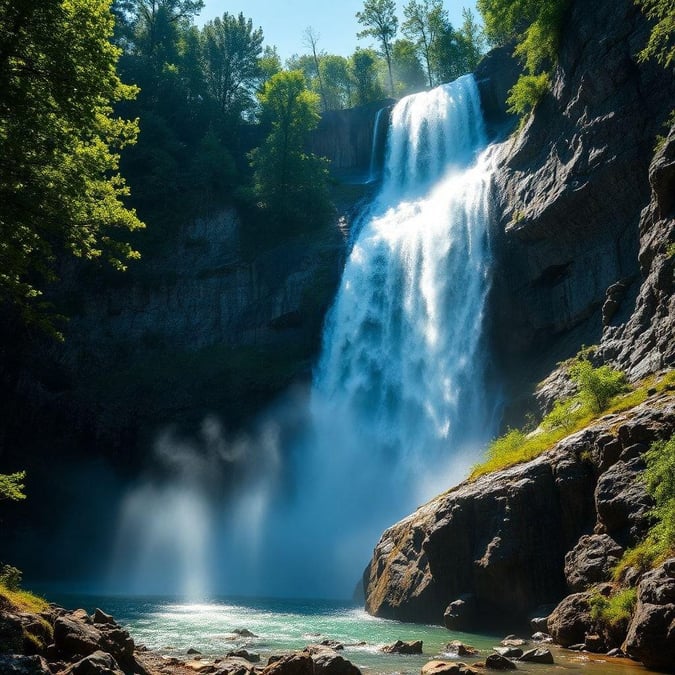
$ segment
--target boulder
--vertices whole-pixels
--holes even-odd
[[[548,616],[543,617],[535,617],[530,620],[530,625],[531,629],[537,633],[546,633],[548,630]]]
[[[421,671],[421,675],[460,675],[463,666],[466,665],[456,662],[451,662],[439,660],[432,660],[423,665]]]
[[[29,656],[12,654],[14,655],[0,655],[0,672],[3,675],[52,675],[52,671],[43,657],[36,655]]]
[[[63,675],[124,675],[114,658],[109,654],[99,650],[83,658],[67,668]]]
[[[654,570],[644,575],[638,587],[638,601],[622,650],[628,655],[641,661],[647,668],[674,672],[675,656],[675,558],[671,558]]]
[[[382,647],[381,651],[385,653],[412,654],[422,654],[423,646],[423,642],[419,640],[407,642],[398,640],[395,643]]]
[[[538,648],[526,651],[519,657],[518,661],[549,664],[554,664],[554,659],[550,649],[544,649]]]
[[[338,641],[330,639],[325,639],[321,641],[320,645],[328,647],[337,651],[344,649],[344,645]]]
[[[94,614],[92,618],[94,624],[117,625],[115,619],[110,615],[106,613],[102,610],[96,607]]]
[[[323,648],[323,651],[318,651],[311,655],[314,665],[314,671],[315,675],[361,675],[361,671],[348,660],[330,648]]]
[[[485,664],[485,667],[489,669],[498,670],[513,670],[517,669],[517,665],[510,660],[498,654],[492,654],[487,657]]]
[[[566,554],[564,565],[565,576],[570,590],[574,592],[585,591],[591,586],[597,583],[609,581],[612,569],[617,563],[623,553],[623,548],[618,544],[607,534],[596,534],[594,535],[583,535],[579,540],[574,548]]]
[[[520,658],[523,654],[523,650],[519,647],[505,646],[500,647],[494,647],[493,649],[499,654],[507,658]]]
[[[236,629],[232,631],[234,634],[239,636],[242,637],[257,638],[259,636],[247,629]]]
[[[548,624],[550,633],[555,642],[565,647],[575,644],[584,643],[586,635],[592,628],[592,622],[590,614],[590,604],[591,592],[576,593],[565,597],[555,609],[549,617]]]
[[[67,658],[88,656],[98,650],[103,638],[101,631],[92,625],[87,613],[85,621],[81,613],[74,612],[56,618],[54,625],[54,643],[58,651]]]
[[[307,653],[296,653],[284,656],[265,667],[262,671],[263,675],[313,675],[314,671],[314,663],[312,657]]]
[[[23,645],[23,626],[21,618],[15,614],[4,612],[0,612],[0,653],[7,653],[14,654],[21,653]]]

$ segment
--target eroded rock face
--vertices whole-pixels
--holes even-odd
[[[496,335],[503,356],[516,370],[525,362],[538,379],[548,373],[556,361],[575,353],[582,344],[596,344],[601,337],[605,304],[606,333],[616,335],[609,354],[638,373],[646,370],[637,363],[648,363],[651,370],[672,357],[672,343],[666,348],[669,301],[665,297],[672,284],[672,273],[658,263],[653,271],[648,265],[655,248],[662,254],[665,231],[638,227],[641,211],[650,201],[650,184],[667,185],[672,177],[672,160],[666,157],[649,171],[655,138],[670,110],[675,92],[674,79],[656,63],[637,63],[635,55],[646,41],[650,26],[632,0],[603,0],[591,3],[575,0],[570,8],[552,88],[519,133],[504,145],[496,178],[497,210],[501,217],[497,229],[498,276],[495,286]],[[645,293],[641,315],[628,329],[619,330],[633,312],[641,282],[640,272],[652,275],[651,291]],[[649,325],[651,316],[659,319],[637,352],[632,345],[638,333]],[[658,210],[673,208],[667,199]],[[662,358],[653,358],[659,344]]]
[[[609,580],[610,560],[628,543],[632,543],[631,532],[645,530],[650,503],[635,471],[631,480],[619,481],[627,464],[642,461],[640,455],[652,441],[667,437],[675,431],[675,395],[658,395],[626,413],[609,415],[588,428],[561,441],[553,450],[531,461],[461,485],[431,501],[383,533],[364,576],[367,610],[375,615],[403,620],[441,623],[448,604],[461,597],[473,596],[481,624],[498,616],[511,623],[532,614],[539,606],[559,602],[568,592],[568,581],[580,587]],[[561,639],[564,621],[547,617],[548,632]],[[577,630],[572,638],[562,638],[564,645],[584,641],[585,631]]]
[[[646,667],[671,672],[675,666],[675,558],[671,558],[658,568],[644,575],[638,587],[638,603],[628,630],[628,634],[622,648],[625,653],[643,662]]]

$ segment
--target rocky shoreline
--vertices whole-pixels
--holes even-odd
[[[15,612],[5,607],[0,608],[0,672],[4,675],[196,675],[360,675],[361,670],[344,656],[345,645],[326,638],[318,644],[309,644],[304,649],[274,654],[263,660],[260,654],[244,649],[236,649],[217,657],[210,655],[203,656],[195,649],[167,654],[171,649],[152,650],[135,643],[129,632],[110,615],[98,609],[90,616],[83,608],[71,611],[52,605],[47,611],[37,614]],[[569,666],[571,652],[566,655],[550,643],[553,638],[538,632],[529,641],[510,635],[490,650],[480,650],[456,640],[449,642],[439,654],[425,654],[428,660],[420,667],[421,675],[476,675],[481,672],[495,670],[513,670],[529,664]],[[423,643],[419,640],[407,642],[399,641],[379,648],[380,653],[392,655],[392,672],[402,672],[398,657],[423,654]],[[245,629],[236,629],[238,637],[258,637]],[[412,669],[407,663],[402,670],[410,673]]]

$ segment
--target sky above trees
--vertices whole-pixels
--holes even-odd
[[[224,13],[237,14],[242,10],[247,17],[252,18],[254,26],[262,26],[266,44],[277,46],[281,59],[285,60],[294,54],[302,54],[308,51],[303,41],[303,32],[310,25],[321,35],[317,47],[320,51],[347,56],[351,54],[357,46],[365,47],[375,44],[375,40],[368,38],[358,40],[356,34],[361,29],[356,18],[356,12],[363,10],[363,0],[286,0],[282,2],[275,0],[251,0],[241,1],[205,0],[205,7],[196,22],[200,25]],[[480,21],[474,0],[445,0],[444,5],[453,26],[459,28],[462,23],[462,7],[469,7]],[[399,0],[397,4],[400,24],[404,19],[402,10],[405,0]]]

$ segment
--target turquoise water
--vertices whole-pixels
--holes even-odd
[[[301,648],[325,639],[338,640],[346,646],[343,655],[369,675],[417,674],[424,663],[433,658],[453,659],[444,651],[448,642],[456,639],[480,649],[481,657],[456,659],[469,663],[486,657],[503,636],[454,633],[438,626],[408,624],[371,617],[362,609],[351,604],[332,601],[272,599],[218,600],[200,603],[188,603],[162,598],[130,598],[48,594],[51,599],[67,607],[83,607],[91,613],[96,606],[114,615],[119,622],[129,629],[136,642],[168,656],[185,657],[188,648],[198,649],[205,658],[222,656],[232,649],[243,648],[259,653],[263,664],[270,655]],[[601,675],[624,675],[649,672],[627,660],[617,660],[554,649],[555,665],[518,664],[518,670],[532,675],[550,673]],[[406,656],[381,653],[381,646],[399,640],[423,640],[423,655]],[[247,629],[258,637],[244,639],[233,632],[238,629]]]

